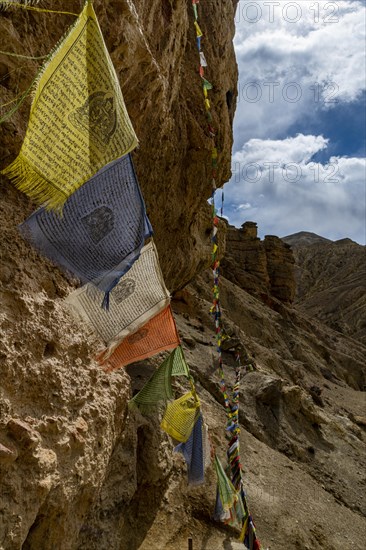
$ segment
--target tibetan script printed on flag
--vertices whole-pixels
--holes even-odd
[[[139,255],[146,239],[152,234],[151,226],[146,215],[144,202],[139,187],[130,155],[127,155],[103,168],[68,199],[63,208],[62,215],[41,207],[27,219],[20,227],[21,232],[39,251],[59,265],[76,276],[84,283],[91,282],[104,292],[110,292],[120,278],[132,265]]]
[[[169,305],[170,296],[163,279],[159,264],[155,243],[151,242],[142,248],[141,255],[131,268],[120,280],[110,294],[110,306],[108,312],[101,307],[104,294],[90,283],[71,293],[66,300],[78,318],[87,323],[99,335],[109,348],[109,352],[112,352],[122,339],[139,329],[152,318]]]
[[[105,44],[92,4],[88,1],[75,23],[47,61],[40,75],[31,108],[27,132],[19,154],[15,161],[2,172],[15,182],[15,185],[38,203],[46,203],[48,208],[59,209],[70,195],[105,165],[136,148],[137,139],[126,110],[117,76]]]

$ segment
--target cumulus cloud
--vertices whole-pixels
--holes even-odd
[[[235,44],[239,71],[239,95],[234,127],[233,177],[225,187],[226,214],[231,223],[239,226],[246,220],[257,221],[262,233],[283,235],[303,230],[313,231],[332,239],[348,236],[359,242],[365,242],[365,160],[354,156],[347,157],[342,150],[342,143],[346,143],[342,125],[332,135],[332,141],[321,128],[330,113],[335,121],[341,108],[357,115],[357,103],[365,89],[364,61],[365,19],[365,7],[363,2],[356,0],[338,0],[334,2],[310,2],[282,0],[240,0],[237,7]],[[361,140],[353,133],[347,143],[353,142],[355,155],[361,154]],[[319,158],[328,159],[326,164],[319,162]]]
[[[233,176],[229,184],[225,187],[226,201],[226,214],[232,224],[239,226],[245,221],[251,219],[257,222],[262,234],[271,234],[284,235],[304,230],[312,231],[335,240],[347,236],[359,242],[365,243],[365,186],[366,160],[361,158],[331,157],[326,165],[312,160],[315,154],[327,147],[327,140],[322,136],[300,135],[282,140],[266,140],[254,139],[245,144],[233,157]]]
[[[236,132],[244,139],[241,144],[236,139],[236,148],[252,137],[263,138],[267,136],[281,137],[285,131],[303,116],[317,116],[318,110],[335,108],[340,102],[351,102],[356,100],[365,88],[365,76],[363,72],[365,8],[359,1],[310,2],[279,0],[275,2],[241,0],[237,8],[235,45],[240,74],[238,112],[235,123]]]

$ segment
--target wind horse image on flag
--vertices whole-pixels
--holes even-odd
[[[111,292],[110,297],[110,306],[108,311],[102,309],[101,304],[103,300],[104,294],[90,283],[71,293],[66,300],[77,317],[90,326],[109,348],[109,354],[127,336],[137,330],[170,304],[170,295],[165,285],[160,267],[156,247],[152,241],[143,248],[140,256]]]
[[[62,216],[43,207],[34,212],[19,228],[22,235],[42,253],[59,265],[79,278],[83,283],[92,282],[100,290],[106,293],[110,292],[122,276],[138,258],[146,238],[152,236],[152,229],[146,214],[145,207],[131,158],[128,154],[104,167],[67,200],[63,209]]]
[[[25,138],[17,158],[3,171],[15,184],[18,188],[34,200],[50,209],[60,209],[67,198],[106,164],[133,150],[138,143],[126,109],[117,76],[104,41],[91,1],[87,0],[83,10],[43,67],[40,75],[32,104]]]

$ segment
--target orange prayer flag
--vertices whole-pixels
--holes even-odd
[[[170,305],[139,329],[125,338],[109,357],[103,352],[97,356],[97,360],[107,373],[134,362],[145,359],[163,351],[175,348],[179,346],[180,342]]]

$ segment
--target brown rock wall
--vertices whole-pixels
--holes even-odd
[[[5,550],[73,550],[101,548],[135,550],[143,544],[157,550],[166,547],[167,537],[173,536],[172,548],[176,548],[176,535],[186,542],[188,533],[181,533],[182,525],[192,524],[191,511],[181,500],[186,484],[183,474],[173,468],[172,446],[156,424],[128,416],[127,401],[131,394],[130,377],[123,371],[108,376],[101,372],[91,358],[97,346],[82,327],[71,319],[63,300],[75,283],[28,246],[19,235],[17,227],[37,206],[1,177],[0,185],[0,380],[0,549]],[[170,291],[181,287],[211,261],[211,220],[207,200],[211,194],[210,141],[207,134],[191,4],[180,0],[95,0],[94,6],[121,84],[128,110],[140,142],[133,156],[150,218],[152,222],[163,271]],[[217,185],[229,179],[232,136],[232,121],[235,108],[237,71],[232,42],[234,30],[234,2],[202,2],[204,13],[201,20],[206,58],[210,65],[206,77],[215,85],[210,96],[215,126],[221,127],[218,141],[220,156]],[[71,16],[15,10],[0,11],[0,50],[35,56],[47,54],[73,20]],[[0,54],[0,105],[10,101],[29,86],[39,66],[35,61],[26,61]],[[9,164],[19,151],[27,125],[30,102],[29,97],[16,114],[0,127],[0,169]],[[64,5],[45,0],[42,7],[80,12],[81,2],[70,0]],[[167,511],[173,472],[175,476],[176,504],[171,517]],[[178,519],[164,531],[156,519],[160,508],[163,520]],[[225,102],[228,90],[232,92],[231,107]],[[149,537],[149,529],[155,523],[155,533]]]
[[[193,277],[202,265],[209,265],[211,248],[208,236],[211,224],[209,209],[206,202],[211,193],[211,143],[206,131],[207,125],[201,83],[198,73],[198,57],[191,4],[181,0],[117,0],[106,2],[96,0],[94,4],[106,42],[119,77],[126,104],[140,143],[133,156],[150,218],[153,225],[163,271],[169,290],[180,288]],[[203,11],[200,23],[204,34],[203,45],[208,65],[205,75],[214,86],[210,94],[214,126],[220,129],[218,136],[219,162],[217,182],[218,187],[229,179],[232,141],[232,124],[236,101],[237,68],[233,47],[235,1],[223,2],[207,2],[198,8]],[[69,16],[10,10],[0,14],[0,49],[31,55],[44,55],[53,47],[73,19]],[[28,87],[37,69],[37,62],[20,60],[0,54],[0,92],[1,104],[10,100]],[[28,99],[20,110],[6,123],[0,126],[0,169],[10,163],[18,153],[26,128],[30,103]],[[78,2],[70,1],[67,10],[79,12],[80,7]],[[1,187],[8,185],[8,181],[1,180]],[[231,99],[228,106],[227,97],[228,91]],[[42,6],[50,7],[46,1]]]
[[[284,302],[292,302],[295,294],[294,259],[290,247],[279,238],[274,236],[268,236],[262,241],[257,236],[257,224],[253,222],[245,222],[240,229],[229,226],[227,232],[225,257],[222,263],[222,271],[224,276],[246,291],[256,295],[260,295],[264,298],[272,296]]]
[[[296,287],[294,272],[294,258],[290,246],[285,243],[277,236],[266,236],[263,243],[267,260],[267,268],[270,281],[270,293],[283,302],[291,302],[294,300]]]

